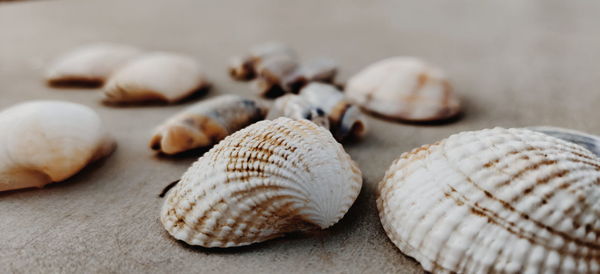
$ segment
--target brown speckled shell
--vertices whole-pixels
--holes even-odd
[[[280,118],[273,121],[258,122],[227,137],[194,163],[168,195],[161,211],[161,221],[166,229],[172,236],[189,244],[207,247],[226,247],[247,245],[281,236],[289,232],[328,228],[342,218],[358,196],[362,184],[361,171],[328,131],[306,120],[292,120],[288,118]]]

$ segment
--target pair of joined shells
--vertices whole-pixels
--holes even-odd
[[[99,44],[80,48],[59,58],[49,69],[46,77],[49,84],[60,86],[68,85],[81,86],[104,86],[105,101],[109,103],[132,103],[153,101],[172,103],[180,101],[198,91],[205,89],[209,86],[206,75],[195,60],[188,56],[163,52],[145,53],[138,49],[128,46],[112,44]]]
[[[56,101],[31,101],[10,107],[0,112],[0,143],[2,147],[0,154],[0,191],[34,187],[41,187],[49,183],[65,180],[78,172],[91,162],[110,154],[115,149],[115,142],[107,133],[103,126],[99,117],[93,110],[85,106],[73,103]]]
[[[349,79],[346,88],[346,94],[349,99],[369,111],[389,118],[417,122],[425,122],[450,119],[460,113],[460,101],[453,91],[447,78],[442,70],[413,57],[395,57],[376,62]]]
[[[156,129],[154,134],[149,144],[151,148],[166,154],[175,154],[196,148],[209,146],[216,143],[232,133],[246,126],[265,118],[267,108],[260,102],[234,95],[223,95],[197,103],[187,108],[166,121]]]
[[[227,137],[196,161],[182,177],[180,182],[170,191],[162,208],[160,219],[166,230],[175,238],[189,244],[207,247],[226,247],[246,245],[278,237],[290,232],[324,229],[333,225],[344,216],[360,192],[362,181],[360,170],[327,130],[307,120],[292,120],[288,118],[280,118],[273,121],[261,121],[245,128]]]
[[[254,83],[254,88],[258,91],[260,95],[267,97],[277,97],[286,93],[297,93],[302,87],[311,82],[316,82],[333,83],[337,70],[337,65],[332,60],[326,59],[315,59],[301,64],[295,51],[287,46],[279,43],[267,43],[254,48],[246,56],[233,58],[229,68],[230,75],[236,80],[245,81],[256,79]]]
[[[432,145],[427,145],[404,154],[394,162],[379,185],[380,194],[377,203],[382,224],[388,236],[400,250],[420,262],[426,271],[469,273],[598,273],[600,269],[600,158],[582,146],[541,133],[526,129],[493,129],[459,133]],[[554,129],[553,135],[579,140],[574,132],[558,132]],[[598,137],[584,140],[598,142]]]
[[[316,83],[311,83],[300,90],[299,95],[289,94],[276,99],[267,116],[267,119],[272,119],[283,116],[298,119],[308,119],[325,128],[330,129],[336,139],[341,141],[347,138],[359,138],[365,136],[367,129],[366,124],[366,120],[359,108],[355,106],[345,99],[344,95],[334,86],[328,84]]]

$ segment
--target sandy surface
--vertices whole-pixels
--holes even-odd
[[[65,182],[39,189],[0,193],[0,272],[136,273],[141,272],[272,273],[332,272],[339,273],[419,273],[423,271],[415,261],[405,256],[387,239],[380,225],[374,201],[376,185],[391,162],[403,152],[422,144],[434,142],[456,132],[497,126],[512,127],[553,124],[599,134],[600,70],[599,2],[585,1],[358,1],[343,3],[339,1],[174,1],[62,1],[0,2],[0,109],[30,99],[57,99],[82,103],[97,110],[119,143],[118,149],[110,158],[91,167]],[[190,54],[203,63],[216,86],[208,96],[227,93],[251,94],[248,85],[231,81],[225,73],[228,58],[255,44],[271,40],[280,40],[295,46],[304,57],[330,56],[342,66],[341,78],[345,79],[370,63],[389,56],[402,55],[420,56],[445,68],[465,103],[465,117],[454,123],[435,126],[409,125],[369,118],[371,132],[364,141],[345,147],[363,170],[365,180],[362,192],[353,208],[339,224],[321,234],[279,239],[248,247],[228,250],[213,250],[189,247],[170,238],[157,220],[162,200],[156,196],[166,184],[178,178],[199,155],[175,158],[157,158],[146,146],[152,127],[187,105],[116,108],[101,105],[99,91],[92,89],[53,89],[45,86],[42,78],[44,65],[60,54],[77,46],[99,41],[126,43],[152,50],[166,50]]]

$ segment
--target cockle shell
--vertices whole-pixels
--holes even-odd
[[[317,83],[311,83],[301,89],[299,95],[289,94],[277,99],[267,115],[267,119],[274,119],[281,116],[297,119],[308,119],[325,128],[330,129],[335,138],[340,141],[350,137],[358,138],[363,137],[367,130],[366,125],[366,120],[360,109],[346,100],[341,92],[335,87],[329,84]]]
[[[0,144],[2,148],[0,155],[0,191],[10,190],[33,187],[41,187],[49,183],[62,181],[77,173],[92,161],[108,155],[114,150],[115,142],[107,133],[102,125],[99,117],[93,110],[85,106],[73,103],[57,101],[30,101],[10,107],[0,112]]]
[[[55,61],[48,69],[46,73],[46,79],[49,84],[55,86],[66,86],[70,85],[77,86],[101,86],[110,75],[117,69],[141,54],[140,50],[130,46],[102,43],[104,44],[94,44],[77,49],[62,56]]]
[[[227,137],[194,163],[168,195],[161,211],[161,222],[172,236],[189,244],[207,247],[223,247],[242,246],[278,237],[290,232],[329,228],[343,217],[359,194],[362,184],[361,171],[328,131],[307,120],[294,120],[287,118],[280,118],[273,121],[261,121],[245,128]]]
[[[232,133],[248,125],[265,118],[267,108],[262,104],[254,100],[248,99],[234,95],[224,95],[202,101],[187,108],[166,121],[156,129],[154,134],[149,144],[151,148],[166,154],[174,154],[200,147],[205,147],[216,143]]]
[[[153,101],[160,101],[170,103],[178,102],[198,91],[208,87],[209,84],[205,75],[197,62],[192,57],[169,53],[156,53],[143,56],[129,63],[114,73],[109,80],[105,87],[105,96],[107,102],[116,103],[129,103]]]
[[[299,95],[292,94],[288,94],[276,99],[272,107],[270,108],[266,118],[270,120],[273,120],[280,117],[286,117],[294,119],[306,119],[311,121],[316,124],[330,130],[329,118],[326,113],[320,108],[312,104]]]
[[[453,91],[446,76],[442,70],[413,57],[394,57],[377,62],[369,66],[351,78],[348,82],[346,88],[347,97],[355,103],[374,113],[391,118],[409,121],[422,122],[441,120],[450,118],[460,113],[460,101]]]
[[[419,261],[426,271],[443,272],[477,273],[598,273],[600,266],[598,258],[600,254],[600,158],[581,146],[530,130],[494,128],[485,130],[459,133],[432,145],[427,145],[404,154],[392,164],[379,186],[378,208],[382,224],[388,236],[401,251]]]

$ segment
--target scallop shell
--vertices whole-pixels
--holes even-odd
[[[206,100],[195,104],[187,108],[166,121],[156,129],[154,134],[149,144],[151,148],[166,154],[174,154],[200,147],[205,147],[216,143],[232,133],[265,117],[267,108],[259,102],[234,95],[223,95]]]
[[[97,114],[91,109],[85,106],[73,103],[56,101],[31,101],[13,106],[0,112],[0,143],[2,147],[0,155],[0,191],[34,187],[41,187],[49,183],[62,181],[77,173],[92,161],[108,155],[114,150],[115,143],[103,127]]]
[[[362,184],[361,173],[356,165],[328,131],[307,120],[292,120],[288,118],[280,118],[273,121],[261,121],[230,135],[194,163],[168,195],[161,212],[161,221],[166,229],[172,236],[189,244],[207,247],[223,247],[242,246],[282,236],[289,232],[328,228],[342,218],[356,199]]]
[[[460,113],[460,101],[453,91],[446,76],[441,69],[432,66],[416,58],[408,57],[394,57],[377,62],[369,66],[351,78],[348,82],[346,89],[347,97],[355,103],[374,113],[391,118],[409,121],[424,122],[448,119]]]
[[[48,69],[46,73],[46,79],[49,85],[58,86],[101,86],[114,71],[141,54],[140,50],[133,47],[122,45],[103,43],[105,44],[94,44],[77,49],[58,58]]]
[[[107,102],[114,103],[129,103],[153,101],[161,101],[171,103],[180,101],[198,91],[208,87],[208,82],[198,63],[191,57],[169,53],[154,53],[139,58],[131,62],[119,70],[111,77],[106,85],[104,94]]]
[[[300,96],[292,94],[288,94],[276,99],[273,105],[270,109],[266,118],[270,120],[273,120],[280,117],[286,117],[294,119],[307,119],[318,125],[327,129],[330,128],[328,115],[322,109],[312,104]]]
[[[600,270],[598,258],[600,254],[600,202],[600,161],[597,156],[580,146],[532,130],[495,128],[484,130],[459,133],[432,145],[427,145],[404,154],[392,164],[379,186],[380,195],[377,200],[381,221],[388,236],[401,251],[419,261],[426,271],[469,273],[596,273]]]

